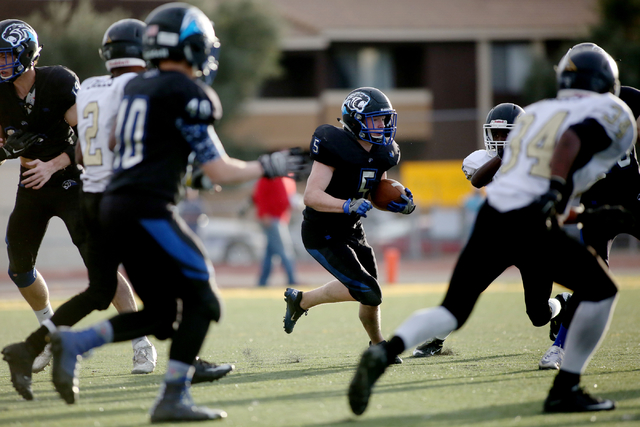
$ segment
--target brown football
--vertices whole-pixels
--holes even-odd
[[[386,212],[388,203],[393,201],[398,202],[402,202],[402,195],[405,195],[404,186],[399,182],[392,179],[382,179],[373,189],[371,193],[371,201],[374,207]]]

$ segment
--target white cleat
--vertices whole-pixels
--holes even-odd
[[[34,360],[32,367],[32,373],[38,373],[42,371],[50,364],[52,359],[51,344],[47,344],[44,349],[42,353],[37,356]]]
[[[145,374],[152,373],[155,368],[157,360],[157,352],[154,346],[148,344],[144,341],[140,341],[134,346],[133,367],[131,374]]]
[[[553,344],[546,352],[541,359],[539,363],[539,370],[559,370],[562,364],[563,359],[565,350]]]

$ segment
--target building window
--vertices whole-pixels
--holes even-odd
[[[522,93],[533,62],[533,57],[530,45],[525,43],[498,43],[492,45],[492,79],[493,89],[495,93],[504,94],[512,94],[516,95]]]
[[[333,57],[338,75],[337,88],[350,88],[366,86],[370,86],[382,89],[382,90],[394,87],[394,74],[393,57],[389,48],[368,46],[370,47],[336,47]]]

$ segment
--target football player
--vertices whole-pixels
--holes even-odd
[[[79,85],[78,77],[70,70],[62,66],[36,67],[41,51],[36,31],[26,22],[15,19],[0,20],[0,146],[0,162],[10,159],[20,158],[20,175],[15,204],[7,225],[6,238],[10,277],[32,309],[41,325],[53,315],[45,280],[35,267],[38,251],[51,217],[57,216],[64,222],[73,242],[86,262],[85,251],[85,230],[81,220],[80,203],[80,172],[74,164],[75,143],[72,138],[73,128],[77,123],[75,100]],[[50,362],[51,354],[48,347],[31,358],[34,372],[42,371]]]
[[[524,114],[524,110],[518,105],[511,103],[502,103],[492,108],[488,114],[483,127],[485,149],[477,150],[468,155],[463,161],[462,169],[467,179],[477,188],[481,188],[490,183],[501,165],[504,149],[507,143],[507,137],[515,125],[516,119]],[[556,320],[554,328],[556,335],[562,311],[569,294],[563,293],[553,298],[546,298],[536,289],[542,286],[551,292],[553,283],[549,278],[542,281],[537,268],[534,272],[524,266],[521,271],[524,283],[530,281],[531,285],[524,285],[526,310],[534,326],[542,326],[549,323],[549,313],[552,321]],[[430,340],[421,344],[413,350],[413,357],[428,357],[441,354],[446,336],[437,336]],[[534,286],[537,281],[540,286]]]
[[[12,344],[4,348],[2,352],[10,367],[12,382],[17,391],[27,400],[33,400],[30,367],[35,357],[45,349],[48,334],[61,326],[72,326],[93,311],[107,309],[112,301],[119,312],[135,311],[137,307],[132,291],[123,276],[118,273],[118,280],[108,281],[110,275],[99,270],[101,245],[99,237],[100,228],[97,223],[97,204],[110,176],[112,155],[107,146],[122,90],[127,81],[138,71],[144,70],[145,63],[141,56],[143,23],[135,20],[124,20],[112,25],[105,34],[101,52],[110,58],[106,63],[107,69],[111,71],[112,75],[86,79],[76,97],[76,105],[80,108],[81,114],[78,126],[80,143],[75,147],[87,150],[85,170],[81,177],[83,182],[82,211],[86,233],[86,250],[85,259],[89,275],[89,287],[59,307],[55,314],[23,342]],[[137,374],[153,372],[156,362],[156,350],[146,337],[133,339],[134,356],[132,373]],[[81,152],[76,149],[76,162],[80,164]]]
[[[150,334],[160,339],[171,339],[168,367],[158,398],[151,411],[151,422],[210,420],[226,417],[226,412],[193,405],[190,392],[194,370],[193,364],[212,321],[219,321],[221,314],[221,305],[213,276],[213,268],[200,241],[179,216],[175,207],[192,150],[205,174],[215,183],[252,180],[264,176],[285,176],[301,167],[303,158],[285,151],[261,156],[258,161],[246,162],[228,157],[212,125],[221,117],[221,107],[216,92],[197,78],[211,82],[217,70],[219,43],[210,20],[199,8],[182,3],[169,3],[154,9],[147,18],[143,41],[143,58],[157,67],[132,78],[126,85],[116,120],[116,143],[113,174],[100,203],[100,222],[104,230],[106,264],[113,266],[122,263],[136,292],[145,305],[139,312],[123,313],[81,331],[57,331],[51,335],[54,358],[52,377],[55,388],[67,403],[75,403],[79,391],[76,372],[79,356],[90,349],[112,342],[119,342]]]
[[[580,201],[584,212],[577,214],[576,221],[582,224],[581,237],[584,244],[593,248],[608,266],[610,248],[616,236],[622,233],[630,234],[640,240],[640,173],[634,145],[631,151],[625,155],[622,159],[618,160],[604,178],[598,181],[586,192],[581,196]],[[540,369],[557,369],[561,367],[564,355],[564,346],[567,329],[560,323],[556,328],[551,330],[550,335],[554,341],[553,345],[546,351],[539,363]],[[636,127],[640,127],[640,90],[626,86],[620,88],[619,97],[630,107],[636,120]]]
[[[617,286],[594,253],[560,228],[562,216],[574,195],[584,192],[630,150],[636,139],[635,120],[628,106],[616,96],[619,90],[618,71],[615,61],[603,50],[599,48],[566,53],[557,67],[558,94],[555,99],[540,101],[525,108],[526,112],[510,135],[501,167],[487,191],[487,199],[478,214],[472,233],[455,266],[446,296],[441,306],[416,312],[403,323],[388,342],[365,350],[349,388],[349,403],[354,414],[362,414],[366,409],[374,384],[397,354],[423,341],[447,334],[461,327],[467,320],[480,294],[510,265],[526,265],[543,270],[556,282],[574,291],[568,303],[567,334],[564,362],[544,403],[544,412],[576,412],[610,410],[615,408],[615,402],[589,395],[579,387],[581,375],[607,329],[617,294]],[[493,262],[487,265],[480,254],[494,253]],[[500,224],[501,233],[495,234],[495,224]]]
[[[361,220],[373,206],[368,199],[371,189],[386,176],[389,169],[399,163],[400,151],[395,139],[397,114],[387,96],[376,88],[364,87],[353,90],[345,99],[342,106],[342,128],[326,124],[318,127],[312,137],[310,147],[313,163],[304,194],[304,205],[302,231],[303,244],[311,256],[336,278],[322,287],[306,292],[287,287],[284,295],[286,304],[284,331],[290,334],[299,318],[315,305],[347,301],[360,302],[359,317],[372,345],[384,341],[380,327],[380,306],[382,298],[375,255],[366,238]],[[386,209],[393,212],[411,214],[415,208],[411,192],[407,190],[402,203],[390,202]],[[403,363],[398,356],[394,362]]]

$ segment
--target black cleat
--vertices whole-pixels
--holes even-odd
[[[571,298],[572,294],[568,292],[563,292],[563,293],[556,295],[555,299],[559,301],[561,305],[561,309],[559,314],[557,316],[550,320],[550,332],[549,336],[552,342],[556,340],[556,339],[562,323],[566,317],[566,308],[568,300]]]
[[[368,405],[369,400],[374,384],[384,372],[388,364],[386,351],[381,345],[375,345],[369,347],[363,354],[357,368],[356,373],[350,384],[348,392],[349,403],[353,413],[357,415],[364,413]]]
[[[53,356],[52,379],[55,389],[67,404],[72,404],[76,402],[78,398],[79,390],[78,370],[79,362],[82,358],[74,349],[75,345],[74,333],[58,331],[50,335]]]
[[[435,356],[441,353],[443,348],[444,340],[433,338],[435,339],[426,342],[416,347],[413,352],[413,357],[418,358]]]
[[[569,392],[564,393],[560,393],[551,389],[547,398],[544,403],[544,412],[560,413],[577,412],[586,412],[610,410],[615,409],[615,402],[611,400],[591,396],[578,386],[574,386]]]
[[[235,369],[234,365],[230,364],[225,364],[219,365],[211,363],[196,357],[194,363],[195,371],[191,383],[192,385],[204,382],[212,382],[223,377]]]
[[[7,346],[2,350],[3,358],[9,365],[12,385],[19,394],[26,400],[33,400],[32,381],[32,367],[35,356],[31,354],[25,342],[20,342]]]
[[[201,421],[222,419],[228,417],[225,411],[196,406],[191,398],[188,387],[183,384],[168,384],[164,383],[160,393],[150,412],[151,423],[194,421]]]
[[[287,303],[284,319],[284,329],[287,334],[291,334],[296,323],[303,314],[307,314],[308,310],[303,310],[300,306],[300,301],[301,301],[303,292],[292,288],[287,288],[284,294],[286,305]]]

